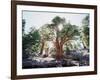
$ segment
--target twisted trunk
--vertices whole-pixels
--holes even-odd
[[[59,42],[58,38],[56,38],[55,46],[56,48],[56,58],[57,60],[61,60],[63,57],[63,44]]]
[[[63,57],[63,51],[62,46],[60,46],[56,48],[56,58],[57,60],[61,60]]]

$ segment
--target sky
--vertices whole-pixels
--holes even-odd
[[[25,19],[26,24],[25,25],[25,31],[26,33],[29,32],[29,31],[31,27],[35,27],[37,29],[44,25],[45,24],[50,24],[53,18],[57,16],[62,17],[60,18],[65,18],[66,20],[66,22],[70,22],[71,24],[76,25],[80,27],[82,26],[82,21],[85,17],[86,16],[89,14],[85,13],[76,13],[62,12],[48,12],[44,11],[46,12],[42,11],[22,11],[22,18]]]

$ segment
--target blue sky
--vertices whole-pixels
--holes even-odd
[[[35,27],[37,29],[41,27],[43,25],[49,23],[51,23],[52,19],[56,16],[59,16],[66,19],[66,22],[69,22],[69,20],[71,24],[76,25],[80,27],[82,26],[82,21],[84,17],[88,15],[87,13],[69,13],[65,12],[67,13],[61,12],[63,13],[59,12],[42,12],[44,11],[41,12],[37,11],[39,12],[35,11],[23,11],[22,14],[23,20],[24,18],[26,22],[25,27],[25,32],[28,32],[29,31],[31,27]]]

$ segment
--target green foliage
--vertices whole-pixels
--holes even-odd
[[[65,19],[58,16],[54,17],[56,18],[53,18],[52,22],[54,23],[52,24],[59,25],[60,23],[64,23],[65,21]]]
[[[71,23],[66,23],[64,18],[62,18],[58,16],[57,15],[54,19],[53,17],[52,24],[49,24],[49,28],[51,28],[53,32],[53,33],[55,36],[54,37],[64,38],[63,37],[69,38],[70,36],[71,39],[75,37],[75,36],[79,36],[79,31],[78,26],[74,25],[69,24]],[[59,30],[59,27],[58,27],[61,23],[63,27],[61,30]],[[60,25],[60,27],[61,27],[61,26]],[[51,32],[51,31],[50,30],[50,32]]]
[[[39,48],[40,40],[40,35],[38,31],[39,30],[33,29],[29,32],[29,33],[24,35],[23,38],[22,42],[24,43],[22,43],[23,47],[23,53],[26,54],[33,53],[34,52],[38,52]]]
[[[54,35],[53,31],[49,26],[49,24],[46,24],[42,26],[39,30],[39,32],[42,40],[43,39],[44,41],[48,40],[46,41],[52,40],[52,39]]]
[[[74,25],[72,25],[69,23],[65,25],[64,24],[62,31],[61,30],[61,35],[62,39],[64,37],[71,39],[70,40],[74,38],[76,37],[74,36],[79,36],[79,33],[78,26]]]
[[[82,35],[81,33],[82,37],[82,40],[84,44],[84,46],[88,48],[89,46],[89,15],[88,15],[83,19],[82,24],[82,28],[83,26],[82,31]]]
[[[84,27],[88,27],[89,25],[89,15],[87,15],[83,20],[82,22],[83,26]]]
[[[78,40],[69,40],[68,42],[64,44],[65,48],[64,50],[67,52],[71,50],[74,50],[79,49],[79,45],[80,46],[77,41]]]

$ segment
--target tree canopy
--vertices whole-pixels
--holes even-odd
[[[56,59],[58,60],[62,59],[64,51],[64,46],[66,46],[66,51],[70,49],[68,49],[70,45],[70,48],[73,48],[74,46],[74,49],[78,47],[75,46],[79,46],[78,44],[80,43],[76,44],[78,45],[72,44],[78,40],[82,40],[83,43],[85,47],[89,47],[89,16],[87,16],[83,19],[82,23],[82,27],[80,30],[79,26],[75,25],[73,25],[69,22],[66,22],[65,18],[59,17],[60,16],[56,16],[52,19],[51,23],[44,24],[38,29],[32,28],[28,34],[25,34],[24,32],[25,24],[26,23],[25,20],[22,20],[22,28],[23,26],[22,32],[24,33],[23,37],[23,52],[26,53],[26,52],[30,53],[28,52],[32,53],[36,52],[40,54],[41,55],[43,54],[43,50],[47,51],[45,52],[48,53],[49,49],[49,45],[48,48],[45,48],[46,44],[47,46],[46,42],[49,41],[51,41],[55,49]]]

